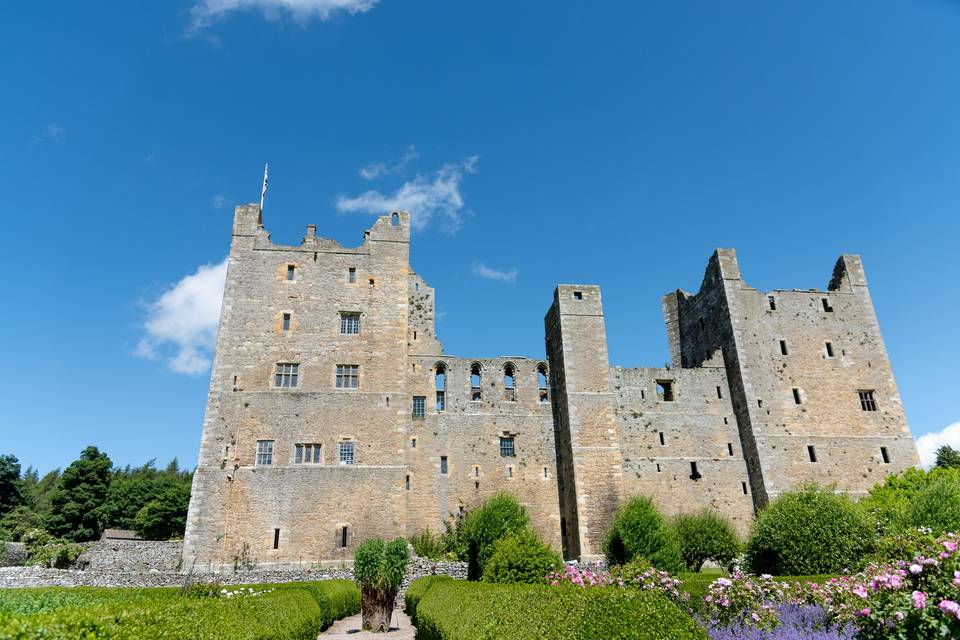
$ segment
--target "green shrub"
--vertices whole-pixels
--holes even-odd
[[[281,585],[251,585],[257,595],[237,595],[232,597],[202,598],[181,597],[179,589],[78,588],[14,589],[0,591],[0,637],[13,640],[35,639],[58,640],[85,638],[100,640],[133,640],[141,638],[154,638],[162,640],[212,640],[225,638],[251,640],[274,638],[285,640],[311,640],[334,619],[359,612],[359,591],[351,581],[333,580],[315,583],[292,583]],[[353,604],[345,609],[342,603],[346,600]],[[239,587],[225,587],[236,592]]]
[[[795,491],[784,493],[759,514],[753,525],[746,549],[747,562],[753,572],[759,574],[792,575],[805,575],[843,573],[858,567],[863,559],[873,548],[875,537],[872,520],[847,497],[815,484],[807,484]]]
[[[706,639],[706,634],[693,619],[663,595],[649,591],[613,588],[552,587],[543,585],[497,584],[451,581],[433,585],[417,605],[417,640],[474,640],[480,638],[493,638],[507,640],[597,640],[615,638],[622,640],[682,639]]]
[[[706,509],[694,514],[680,514],[675,520],[675,526],[679,541],[682,560],[688,571],[699,572],[706,561],[710,560],[725,568],[729,568],[733,560],[739,552],[740,544],[730,520],[712,510]]]
[[[362,629],[388,632],[397,593],[402,582],[409,559],[406,541],[400,537],[387,544],[376,537],[365,541],[357,549],[354,556],[354,574],[361,588],[361,597]]]
[[[894,563],[905,558],[913,558],[924,550],[935,544],[937,537],[920,529],[907,529],[902,532],[877,538],[873,552],[866,557],[860,565],[865,566],[871,563],[880,564]]]
[[[445,554],[447,550],[444,547],[443,536],[434,534],[428,529],[423,532],[410,536],[407,540],[413,548],[414,552],[417,556],[434,560],[440,560]]]
[[[494,543],[501,538],[523,531],[530,522],[526,511],[512,495],[501,493],[492,497],[481,506],[468,514],[463,525],[467,546],[467,557],[460,557],[468,562],[468,579],[479,580],[483,573],[487,562],[493,553]]]
[[[904,528],[924,527],[931,530],[934,535],[960,531],[960,469],[941,469],[934,473],[929,474],[929,482],[910,503],[906,510]]]
[[[929,472],[916,468],[911,468],[898,475],[888,476],[883,483],[875,485],[860,503],[877,521],[877,528],[881,535],[887,536],[905,532],[920,527],[930,528],[935,535],[952,531],[960,530],[960,507],[957,499],[960,494],[960,469],[936,467]]]
[[[22,540],[26,546],[28,555],[28,563],[35,565],[64,569],[73,565],[79,557],[83,550],[79,544],[57,539],[42,529],[34,529],[23,535]]]
[[[522,532],[505,537],[495,542],[493,554],[487,562],[483,574],[483,581],[497,583],[522,583],[531,584],[544,583],[548,573],[558,570],[562,564],[560,556],[552,549],[541,541],[534,531],[527,529]]]
[[[406,590],[404,597],[405,612],[409,617],[413,625],[417,626],[416,615],[416,609],[420,601],[430,588],[436,585],[436,584],[453,580],[451,576],[444,574],[439,574],[421,577],[415,580],[410,584]]]
[[[655,568],[672,573],[678,572],[682,567],[679,544],[675,530],[666,522],[648,497],[633,497],[619,507],[604,541],[604,550],[609,566],[621,565],[638,558],[646,558]]]

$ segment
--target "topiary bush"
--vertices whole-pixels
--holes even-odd
[[[604,552],[609,566],[622,565],[639,558],[645,559],[658,569],[672,573],[680,571],[682,567],[680,548],[675,529],[661,516],[649,497],[633,497],[619,507],[604,541]]]
[[[468,580],[479,580],[483,574],[487,562],[493,553],[495,542],[503,537],[521,532],[526,529],[529,523],[529,517],[525,510],[514,497],[506,493],[500,493],[491,498],[478,508],[468,513],[464,521],[462,536],[466,542],[466,556],[460,559],[468,562]],[[461,546],[460,551],[465,551]]]
[[[791,575],[810,575],[843,573],[859,566],[862,560],[872,549],[875,542],[874,523],[866,513],[845,495],[834,493],[832,489],[811,483],[802,486],[798,490],[784,493],[760,512],[754,523],[746,548],[746,560],[752,571],[758,574]]]
[[[730,520],[713,510],[705,509],[695,514],[681,514],[675,518],[674,525],[679,539],[681,558],[688,571],[699,572],[707,560],[713,561],[723,568],[729,568],[740,549],[740,542]]]
[[[388,632],[397,593],[402,582],[409,559],[406,540],[399,538],[387,543],[376,537],[365,541],[357,549],[354,556],[354,571],[355,577],[361,588],[362,629],[378,632]]]
[[[444,574],[424,576],[413,581],[407,588],[404,595],[404,604],[405,612],[409,617],[412,625],[417,626],[416,612],[417,606],[428,590],[437,584],[453,580],[451,576]]]
[[[563,563],[560,556],[552,549],[541,541],[534,531],[527,529],[519,533],[502,538],[495,543],[493,553],[485,566],[483,577],[484,582],[501,583],[519,583],[532,584],[545,583],[548,574],[559,569]]]

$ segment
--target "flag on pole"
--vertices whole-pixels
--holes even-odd
[[[268,164],[265,164],[264,174],[260,205],[260,209],[262,213],[262,211],[264,200],[265,195],[267,191],[268,181]]]

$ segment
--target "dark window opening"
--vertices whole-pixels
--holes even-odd
[[[656,380],[658,399],[662,401],[674,401],[674,394],[673,381],[665,380]]]
[[[664,432],[659,432],[659,441],[661,446],[665,446],[665,436]]]
[[[582,292],[580,291],[574,291],[573,294],[573,298],[577,300],[582,300]]]
[[[824,312],[833,312],[833,308],[830,303],[828,298],[822,298],[821,300]]]
[[[802,400],[801,393],[800,389],[796,388],[793,388],[792,391],[795,404],[802,404]]]
[[[502,436],[500,439],[500,453],[501,457],[515,457],[515,440],[513,436]]]
[[[734,455],[733,444],[731,443],[727,443],[728,454],[729,456],[733,456]]]
[[[817,462],[817,458],[815,448],[813,445],[807,445],[807,449],[809,461],[813,463]]]
[[[413,339],[416,340],[417,338],[417,333],[416,329],[413,333]]]
[[[883,461],[886,465],[890,463],[890,458],[887,447],[880,447],[881,456]]]
[[[411,487],[410,475],[406,475],[405,480],[405,489],[409,491]]]
[[[481,368],[478,363],[474,363],[471,367],[470,372],[471,394],[471,401],[479,401],[481,398],[481,382],[482,384]]]
[[[282,319],[282,331],[289,331],[291,323],[291,313],[284,313]]]
[[[762,399],[757,399],[758,407],[758,408],[762,408]]]
[[[340,548],[346,548],[348,541],[348,526],[342,526],[340,533],[340,539],[339,544]]]
[[[718,400],[723,398],[721,386],[716,386],[716,392]]]
[[[725,417],[722,419],[724,420],[724,424],[727,425],[728,423],[728,419],[729,418]]]
[[[274,530],[273,549],[279,549],[280,529],[277,529],[279,528],[275,529]]]
[[[352,267],[348,269],[348,283],[355,283],[356,281],[356,268]]]
[[[447,456],[441,456],[440,461],[441,462],[440,473],[445,476],[448,472],[448,461]]]
[[[546,467],[543,468],[544,478],[548,478],[548,468]]]
[[[748,490],[747,483],[745,482],[741,482],[742,491],[743,495],[748,495]]]
[[[295,279],[295,266],[293,265],[288,265],[287,268],[287,274],[286,278],[289,282]]]
[[[411,448],[416,448],[417,444],[417,440],[414,436],[414,438],[411,438]]]
[[[656,466],[657,472],[660,473],[661,471],[661,467],[659,463],[657,463]]]
[[[875,394],[873,390],[860,390],[858,393],[860,402],[861,410],[874,412],[878,410]]]
[[[375,279],[373,278],[369,278],[368,281],[368,285],[372,287],[375,286]]]
[[[771,295],[772,296],[768,296],[768,298],[769,306],[770,310],[776,310],[776,301],[775,297]]]
[[[779,342],[781,354],[784,355],[788,355],[789,353],[787,344],[785,340],[780,340]]]
[[[508,477],[513,477],[513,466],[508,466]]]
[[[699,472],[697,466],[697,462],[691,461],[690,464],[691,469],[691,473],[690,478],[695,481],[703,477]]]

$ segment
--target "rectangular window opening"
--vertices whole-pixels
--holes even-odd
[[[664,432],[660,431],[662,432],[658,432],[660,445],[665,447],[665,436]]]
[[[697,462],[691,460],[690,464],[691,470],[690,478],[695,481],[699,480],[703,476],[698,472]]]
[[[831,357],[830,358],[834,357],[834,352],[833,347],[831,342],[826,342],[825,345],[827,357]]]
[[[259,466],[262,465],[272,465],[272,460],[274,441],[272,440],[258,440],[256,443],[256,453],[255,464]]]
[[[361,314],[354,312],[340,312],[340,334],[345,335],[356,335],[360,334],[360,330]]]
[[[716,386],[716,390],[717,398],[722,400],[723,396],[721,386]]]
[[[284,313],[282,320],[282,331],[289,331],[291,323],[291,313]]]
[[[440,473],[445,476],[448,472],[448,460],[447,456],[441,456],[440,461]]]
[[[658,399],[662,401],[674,401],[675,397],[673,384],[672,380],[656,380]]]
[[[354,365],[338,364],[336,367],[336,388],[359,388],[359,365]]]
[[[728,455],[733,457],[734,453],[733,444],[731,443],[727,443]]]
[[[880,447],[881,456],[883,461],[886,465],[890,463],[890,458],[889,453],[887,447]]]
[[[348,269],[348,283],[355,283],[356,281],[356,268],[352,267]]]
[[[411,438],[411,448],[416,448],[417,446],[417,438]]]
[[[785,340],[780,340],[779,342],[781,354],[784,355],[788,355],[789,353],[787,343]]]
[[[338,445],[338,459],[339,465],[351,465],[355,464],[355,443],[351,442],[340,442]]]
[[[574,291],[573,294],[573,299],[578,300],[582,300],[583,295],[581,291]]]
[[[425,396],[413,396],[413,403],[412,414],[413,418],[424,418],[425,410]]]
[[[409,491],[411,486],[410,475],[406,475],[405,480],[405,488],[408,492]]]
[[[768,295],[768,301],[770,310],[776,310],[776,300],[774,296],[770,295],[769,297]]]
[[[859,390],[858,393],[861,409],[861,410],[866,411],[874,412],[878,410],[877,402],[876,402],[874,390]]]
[[[508,477],[513,477],[513,466],[508,466],[507,471],[508,469]]]
[[[809,460],[810,462],[815,463],[817,462],[817,457],[814,445],[807,445],[807,449]]]
[[[339,544],[340,548],[346,548],[348,543],[348,526],[342,526],[341,529],[339,539]]]
[[[821,300],[824,312],[833,312],[833,308],[828,298],[821,298]]]
[[[500,439],[500,453],[501,457],[515,457],[515,441],[513,436],[502,436]]]
[[[659,463],[656,464],[656,469],[659,474],[661,471],[661,467]]]
[[[298,385],[298,363],[277,363],[275,375],[275,386],[283,388],[296,388]]]
[[[794,401],[796,405],[802,404],[802,400],[801,391],[799,388],[793,388],[792,390]]]
[[[742,490],[743,495],[748,495],[748,487],[746,482],[742,480],[741,484]]]
[[[275,528],[274,530],[273,547],[275,550],[279,548],[280,530],[279,528]]]
[[[436,408],[438,412],[443,412],[445,409],[445,391],[439,389],[436,393]]]
[[[287,272],[286,279],[289,281],[293,281],[295,278],[295,266],[293,265],[288,265],[287,268]]]

